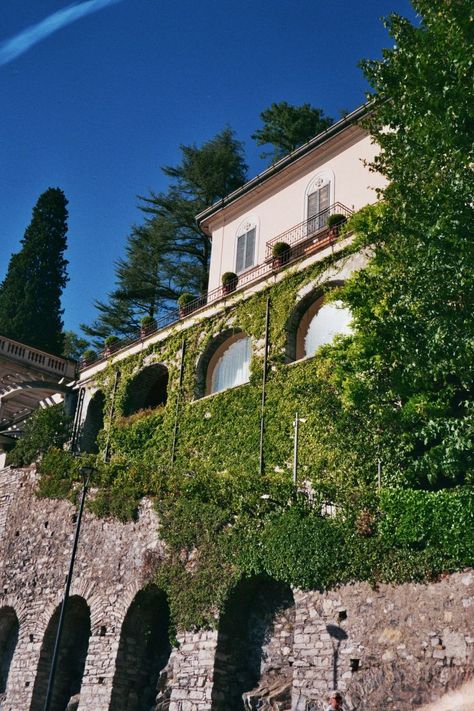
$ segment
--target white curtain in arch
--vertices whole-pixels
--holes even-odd
[[[224,352],[215,367],[212,377],[212,383],[211,392],[214,393],[231,388],[249,381],[250,374],[251,340],[249,337],[243,337],[231,344]]]
[[[321,345],[331,343],[336,334],[350,334],[352,330],[350,326],[352,320],[352,316],[350,311],[340,300],[324,305],[320,308],[311,321],[305,339],[305,356],[312,356]]]

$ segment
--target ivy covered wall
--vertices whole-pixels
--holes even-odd
[[[337,293],[333,287],[361,259],[348,248],[301,271],[288,270],[285,278],[246,298],[231,297],[215,317],[199,321],[134,355],[106,368],[92,385],[105,393],[104,428],[99,435],[100,455],[83,455],[98,466],[95,491],[89,505],[99,516],[112,515],[124,520],[134,516],[142,496],[153,498],[161,520],[159,535],[167,544],[166,558],[154,561],[154,579],[167,592],[174,622],[184,628],[215,624],[216,612],[224,606],[230,590],[242,576],[265,574],[294,586],[320,589],[351,580],[400,581],[425,578],[472,563],[474,543],[465,533],[474,530],[473,499],[471,489],[455,488],[442,494],[413,489],[411,480],[403,481],[382,463],[381,478],[377,481],[380,453],[378,433],[369,432],[363,414],[345,406],[342,371],[346,365],[347,339],[336,339],[334,344],[320,348],[316,356],[294,363],[287,363],[288,330],[298,305],[312,293]],[[200,358],[214,338],[228,329],[241,329],[253,339],[250,383],[209,396],[196,399]],[[75,496],[80,461],[54,448],[42,460],[39,493],[44,496]],[[135,377],[156,362],[168,369],[167,404],[124,416]],[[267,296],[270,300],[269,342],[264,419],[263,473],[260,472],[260,427]],[[292,485],[293,425],[296,411],[304,421],[300,424],[298,486]],[[420,511],[431,511],[439,524],[428,534],[419,524]],[[179,387],[184,337],[183,387]],[[109,446],[110,462],[103,464],[104,447]]]

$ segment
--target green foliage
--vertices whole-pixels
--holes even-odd
[[[327,226],[330,228],[343,224],[346,220],[346,216],[340,213],[334,213],[330,215],[329,214],[327,221]]]
[[[273,151],[261,153],[262,158],[270,157],[273,163],[308,141],[316,135],[326,129],[333,123],[333,119],[325,116],[322,109],[312,107],[308,102],[299,106],[295,106],[283,101],[278,103],[272,103],[270,107],[261,112],[260,117],[263,123],[263,127],[256,130],[252,136],[259,146],[269,144],[273,146]]]
[[[32,219],[21,242],[22,250],[11,257],[6,277],[0,286],[0,334],[15,339],[54,354],[61,355],[64,349],[64,341],[61,304],[61,295],[67,281],[66,267],[68,262],[64,257],[66,246],[67,222],[67,201],[62,190],[58,188],[49,188],[39,198],[33,210]]]
[[[238,275],[233,272],[228,271],[223,273],[221,279],[223,287],[224,286],[230,286],[236,284],[238,279]]]
[[[210,239],[196,224],[196,214],[214,202],[245,183],[246,171],[242,146],[230,128],[226,128],[201,146],[181,146],[182,157],[179,165],[161,169],[170,180],[168,191],[140,198],[140,208],[144,215],[144,223],[133,227],[127,241],[125,257],[116,263],[116,289],[110,293],[106,302],[95,301],[99,317],[90,325],[82,325],[84,332],[95,339],[95,346],[111,333],[126,337],[133,336],[138,331],[140,318],[145,314],[157,318],[166,314],[184,288],[199,293],[207,290],[210,249]]]
[[[368,126],[382,150],[374,165],[392,182],[384,192],[384,207],[367,208],[351,222],[359,234],[358,244],[372,245],[374,255],[368,267],[353,276],[339,295],[351,308],[356,329],[350,346],[340,361],[341,389],[347,411],[365,416],[367,433],[377,433],[379,457],[391,474],[391,482],[440,487],[474,479],[473,397],[474,389],[474,244],[469,235],[474,231],[474,216],[470,205],[473,185],[472,160],[472,47],[473,25],[472,12],[464,2],[415,2],[422,19],[419,29],[395,15],[387,23],[397,46],[385,52],[383,61],[367,62],[364,67],[378,97],[389,101],[377,101]]]
[[[23,431],[23,435],[15,444],[8,456],[8,463],[14,466],[26,466],[36,461],[52,447],[61,447],[70,438],[72,420],[66,415],[62,403],[45,409],[40,408],[26,421]]]
[[[467,566],[471,563],[474,549],[474,491],[471,487],[451,490],[443,490],[435,492],[387,489],[381,493],[381,507],[383,514],[380,525],[380,535],[383,540],[403,549],[420,549],[429,547],[447,556],[451,556]]]
[[[64,334],[64,346],[62,356],[76,360],[80,360],[88,346],[88,342],[86,339],[82,338],[72,331],[66,331]]]
[[[113,335],[109,335],[104,341],[104,346],[107,350],[116,346],[120,343],[120,339],[117,336]]]
[[[97,353],[95,350],[91,349],[86,349],[82,354],[81,359],[86,362],[92,362],[96,360],[97,358]]]
[[[188,292],[184,292],[178,297],[177,302],[179,307],[183,308],[189,304],[197,298],[192,294]]]
[[[156,326],[156,320],[152,317],[154,316],[146,315],[140,319],[140,324],[141,328],[148,329]]]
[[[415,2],[423,20],[418,29],[396,16],[389,22],[397,47],[385,53],[384,60],[367,64],[367,71],[378,96],[369,124],[383,151],[375,164],[391,182],[379,204],[361,210],[348,225],[358,233],[351,247],[300,272],[291,270],[271,287],[270,340],[264,428],[264,472],[259,474],[260,408],[266,292],[234,297],[218,315],[187,327],[183,385],[178,393],[181,334],[175,333],[123,362],[109,431],[112,460],[100,468],[93,509],[102,515],[135,516],[140,496],[154,496],[167,553],[156,573],[157,583],[168,592],[173,618],[179,627],[213,625],[231,589],[242,576],[267,574],[290,585],[324,589],[343,582],[365,580],[371,583],[421,580],[474,563],[473,489],[474,297],[471,191],[472,185],[472,19],[465,2]],[[319,293],[337,259],[339,269],[349,252],[364,249],[372,256],[368,265],[325,299],[342,299],[354,313],[354,333],[319,349],[315,357],[286,366],[286,342],[292,314],[303,293]],[[241,328],[255,343],[249,384],[196,401],[196,363],[215,335],[232,328]],[[145,363],[163,362],[169,366],[169,397],[165,407],[123,418],[128,384]],[[186,196],[204,165],[198,160],[196,171],[170,173],[176,180],[175,193],[161,197],[154,207],[164,216],[177,195],[188,217],[194,208]],[[71,478],[56,452],[47,472],[44,467],[40,487],[71,496]],[[291,479],[294,412],[306,420],[300,427],[298,476],[302,491],[295,492]],[[116,373],[110,364],[97,383],[110,398]],[[382,490],[376,486],[379,462]],[[328,502],[334,515],[325,515]]]
[[[285,242],[277,242],[273,245],[272,250],[272,256],[275,257],[280,257],[288,254],[290,250],[290,246]]]

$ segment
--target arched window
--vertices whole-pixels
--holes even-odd
[[[320,289],[309,293],[302,299],[294,310],[287,324],[287,340],[286,349],[287,363],[314,355],[319,347],[332,341],[336,335],[350,334],[352,317],[350,310],[341,301],[325,302],[325,296]],[[342,282],[335,282],[325,286],[339,286]]]
[[[167,398],[168,372],[167,368],[161,364],[154,364],[144,368],[127,384],[125,392],[125,397],[123,409],[123,415],[128,416],[142,409],[153,408],[166,404]]]
[[[344,306],[343,302],[337,300],[333,302],[325,304],[316,302],[315,306],[317,307],[312,315],[310,309],[307,317],[303,317],[297,338],[297,358],[313,356],[320,346],[332,342],[335,336],[351,333],[351,326],[352,316],[350,310]]]
[[[251,339],[243,334],[230,343],[224,343],[222,349],[216,353],[217,357],[214,364],[210,369],[210,382],[209,393],[216,393],[245,383],[249,381],[250,373]]]
[[[201,356],[197,365],[197,378],[196,397],[198,398],[225,390],[248,382],[250,377],[251,345],[251,338],[240,329],[232,328],[224,331],[210,341]]]

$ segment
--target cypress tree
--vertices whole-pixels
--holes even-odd
[[[64,341],[62,315],[63,311],[60,302],[62,292],[68,279],[66,271],[67,261],[64,257],[66,246],[67,222],[67,200],[62,190],[58,188],[49,188],[39,198],[33,210],[32,219],[21,241],[22,247],[19,252],[11,256],[6,276],[0,287],[0,333],[6,336],[58,355],[63,352]]]

